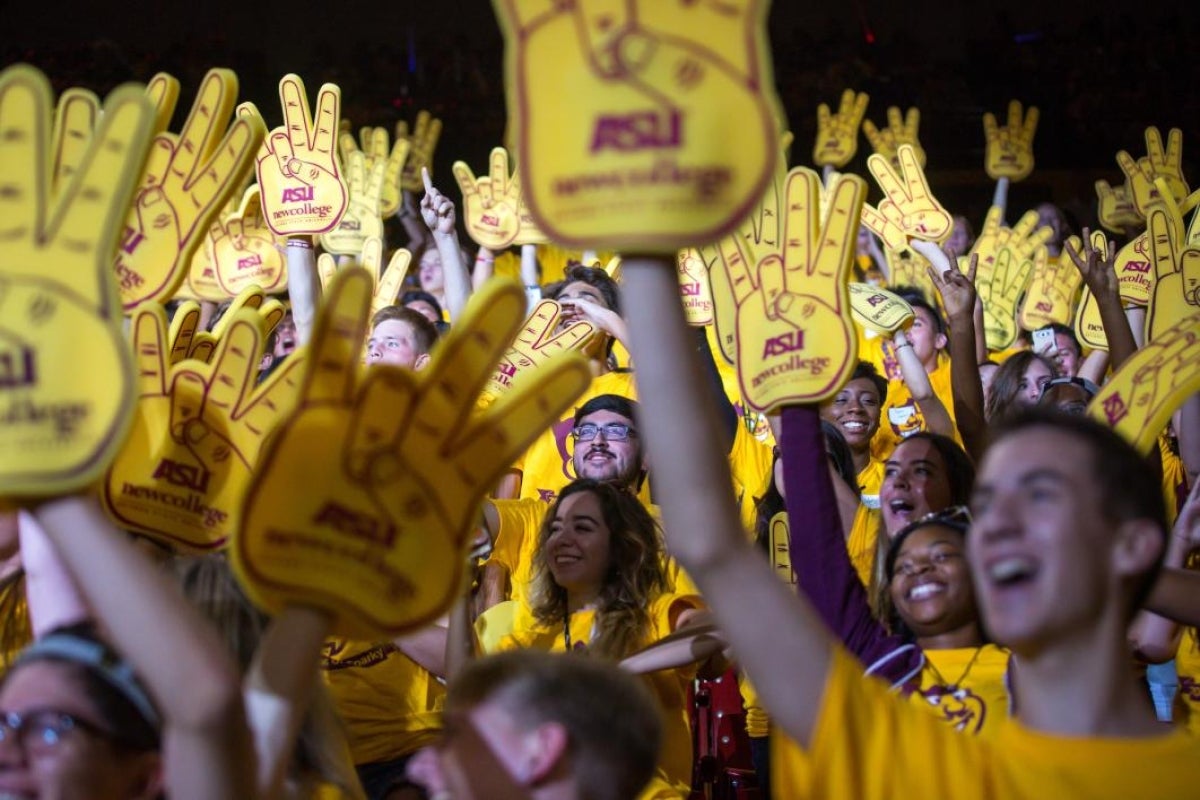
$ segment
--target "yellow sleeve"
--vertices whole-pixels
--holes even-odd
[[[538,545],[538,534],[548,506],[536,500],[527,498],[518,500],[493,500],[499,519],[499,528],[489,561],[503,565],[509,572],[511,588],[511,599],[526,602],[528,595],[528,588],[532,575],[532,561]]]
[[[1188,484],[1186,471],[1181,458],[1171,448],[1167,437],[1164,433],[1158,440],[1162,463],[1162,484],[1167,516],[1168,527],[1173,526],[1180,507],[1188,492]]]

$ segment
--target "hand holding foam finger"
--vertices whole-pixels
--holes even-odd
[[[814,163],[819,166],[829,165],[840,169],[845,167],[854,157],[857,151],[858,134],[870,97],[865,93],[856,93],[848,88],[843,93],[837,114],[831,114],[828,106],[823,103],[818,106],[817,125],[817,136],[813,152]]]
[[[914,315],[912,307],[902,298],[892,293],[870,284],[851,282],[848,287],[850,304],[854,321],[864,328],[879,333],[890,334],[904,326]]]
[[[124,306],[127,311],[146,300],[164,302],[172,296],[187,275],[193,253],[202,243],[210,225],[230,196],[237,195],[250,171],[265,129],[260,118],[242,114],[230,124],[237,93],[237,78],[230,70],[214,69],[207,73],[198,91],[192,110],[179,134],[159,133],[154,142],[114,265]]]
[[[585,387],[591,378],[582,360],[571,355],[544,365],[482,414],[474,411],[480,394],[520,326],[525,307],[524,293],[515,285],[493,281],[472,299],[464,316],[440,344],[428,368],[418,373],[378,365],[361,377],[358,366],[368,325],[371,282],[364,270],[350,269],[339,272],[318,315],[299,404],[272,440],[245,501],[244,525],[231,551],[235,570],[251,597],[265,609],[276,610],[292,603],[317,607],[334,615],[338,634],[365,638],[380,634],[393,635],[425,625],[449,606],[461,587],[461,572],[482,498],[510,463]],[[328,465],[318,475],[312,463]]]
[[[709,282],[710,264],[704,261],[705,253],[698,249],[681,250],[677,255],[677,262],[680,290],[686,318],[691,326],[704,326],[712,324],[714,315],[712,294]],[[710,257],[716,258],[716,253],[709,252]]]
[[[902,119],[899,107],[887,108],[888,126],[881,131],[869,119],[862,122],[863,131],[875,154],[882,156],[889,164],[898,169],[900,165],[899,158],[899,148],[906,143],[912,147],[918,164],[924,168],[926,161],[926,155],[918,140],[920,113],[916,107],[910,107]]]
[[[1108,345],[1096,293],[1117,294],[1119,290],[1114,265],[1116,251],[1101,231],[1092,232],[1089,236],[1086,228],[1083,239],[1077,242],[1072,237],[1067,240],[1063,252],[1079,272],[1085,286],[1076,310],[1074,325],[1077,338],[1089,348],[1107,351]]]
[[[1128,229],[1139,227],[1144,224],[1144,218],[1137,210],[1127,184],[1110,185],[1106,180],[1098,180],[1095,184],[1098,200],[1097,216],[1102,226],[1113,233],[1122,234]]]
[[[1013,99],[1009,104],[1007,125],[999,126],[994,115],[989,112],[984,115],[983,122],[985,137],[985,171],[994,180],[1005,178],[1015,182],[1025,179],[1032,172],[1034,165],[1033,142],[1039,116],[1037,107],[1030,107],[1022,114],[1022,103]]]
[[[585,321],[578,321],[568,324],[561,319],[562,306],[552,300],[543,300],[536,305],[518,333],[512,345],[503,357],[490,378],[487,387],[487,393],[496,398],[508,391],[519,376],[539,368],[550,359],[566,351],[583,349],[596,332],[595,326]]]
[[[765,28],[765,4],[740,0],[715,5],[632,2],[624,6],[593,0],[572,4],[532,4],[523,0],[493,0],[506,37],[509,107],[521,114],[509,125],[517,137],[517,160],[526,201],[543,231],[555,241],[582,247],[619,247],[672,253],[684,246],[710,242],[730,232],[754,206],[770,178],[779,145]]]
[[[212,241],[212,260],[217,282],[225,293],[234,297],[249,285],[256,285],[265,292],[274,292],[286,286],[286,257],[278,250],[276,237],[266,224],[261,211],[260,193],[257,186],[252,186],[245,193],[237,212],[222,222]]]
[[[131,360],[121,332],[120,307],[112,280],[112,258],[150,141],[155,113],[139,89],[128,87],[113,92],[75,170],[65,185],[52,189],[53,150],[50,138],[53,101],[48,81],[34,69],[20,64],[0,72],[0,191],[0,341],[4,342],[0,366],[0,384],[4,389],[4,424],[0,426],[0,496],[46,496],[80,489],[95,481],[113,458],[128,428],[134,391]]]
[[[818,216],[820,184],[817,174],[801,167],[789,172],[785,188],[785,215],[782,251],[762,258],[753,277],[743,257],[737,252],[722,253],[738,303],[737,334],[739,380],[745,400],[754,410],[766,412],[786,403],[818,401],[837,392],[853,365],[857,350],[846,278],[852,261],[865,184],[855,176],[843,176],[832,188],[831,209],[823,221]]]
[[[319,91],[316,117],[311,114],[304,85],[298,76],[290,74],[280,80],[279,90],[285,125],[269,132],[258,155],[257,176],[267,223],[274,232],[280,236],[328,233],[334,229],[346,211],[349,191],[337,161],[335,149],[340,116],[340,89],[334,84],[324,84]]]
[[[141,388],[132,433],[106,475],[102,500],[108,512],[120,525],[186,549],[205,550],[221,546],[238,525],[241,501],[265,439],[294,401],[303,357],[294,355],[262,385],[255,385],[267,326],[256,310],[244,304],[223,318],[211,364],[187,358],[174,363],[166,347],[179,345],[168,333],[164,313],[156,303],[138,308],[133,319],[133,338]]]
[[[940,242],[949,236],[953,222],[952,217],[940,203],[933,197],[916,152],[911,145],[904,144],[899,147],[897,156],[899,165],[898,169],[894,169],[887,159],[877,153],[868,158],[868,166],[885,195],[878,208],[880,214],[896,223],[907,236]]]

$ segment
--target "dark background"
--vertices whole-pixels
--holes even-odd
[[[824,5],[776,0],[769,15],[776,79],[796,139],[792,163],[809,163],[818,102],[836,103],[844,87],[870,92],[869,118],[882,126],[887,105],[917,105],[922,111],[920,138],[929,155],[929,177],[940,198],[951,210],[981,221],[992,191],[982,167],[981,113],[989,109],[1002,118],[1010,97],[1039,106],[1042,115],[1035,146],[1037,169],[1029,180],[1012,188],[1009,218],[1044,199],[1061,203],[1078,224],[1094,224],[1094,179],[1122,180],[1112,156],[1121,147],[1140,154],[1145,125],[1184,128],[1185,173],[1200,184],[1200,61],[1187,53],[1200,41],[1200,2],[1130,3],[1072,0],[949,3],[932,0],[842,0]],[[390,124],[425,107],[444,119],[445,131],[435,159],[439,183],[449,183],[449,164],[460,157],[482,170],[490,147],[501,142],[505,118],[502,82],[502,40],[487,0],[317,4],[307,0],[208,0],[196,3],[98,2],[88,5],[0,1],[0,16],[5,32],[0,63],[30,62],[46,72],[58,90],[80,84],[102,94],[125,80],[144,81],[160,69],[174,74],[184,83],[175,125],[186,115],[192,93],[208,66],[230,66],[240,75],[242,99],[255,100],[270,126],[280,124],[276,84],[286,71],[301,74],[312,94],[324,80],[340,84],[344,117],[358,124]],[[860,138],[859,156],[849,169],[864,174],[868,144]]]

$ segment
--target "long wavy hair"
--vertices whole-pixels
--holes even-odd
[[[1020,383],[1029,367],[1035,361],[1041,361],[1049,370],[1051,377],[1059,375],[1057,367],[1052,360],[1031,351],[1022,351],[1009,357],[999,368],[993,378],[985,406],[985,417],[990,425],[994,425],[1002,421],[1004,417],[1019,410],[1014,401],[1020,389]]]
[[[533,563],[531,602],[534,617],[543,625],[560,626],[567,617],[567,590],[556,583],[545,559],[545,549],[559,508],[565,499],[580,492],[591,492],[599,502],[603,521],[610,533],[610,562],[597,602],[595,636],[589,647],[590,652],[615,660],[628,656],[648,642],[650,628],[649,605],[668,588],[669,582],[664,566],[664,553],[660,526],[634,495],[612,483],[579,478],[563,489],[544,520],[539,532],[538,547]]]

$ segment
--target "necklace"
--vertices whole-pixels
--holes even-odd
[[[976,648],[974,653],[961,674],[955,682],[951,683],[947,682],[945,678],[935,664],[926,655],[926,663],[933,672],[940,686],[944,688],[947,693],[955,694],[961,691],[963,682],[966,680],[971,670],[977,662],[985,645],[981,645]],[[932,696],[929,700],[936,703]]]

